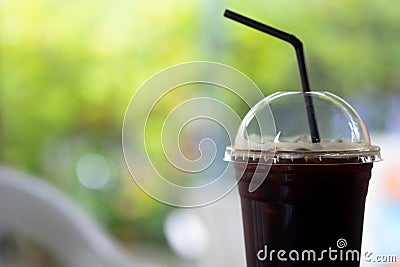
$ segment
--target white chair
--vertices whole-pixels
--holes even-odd
[[[140,260],[125,251],[91,218],[78,206],[63,193],[42,180],[5,167],[0,166],[0,237],[10,232],[22,233],[37,238],[39,243],[46,249],[62,264],[69,267],[110,267],[149,266],[149,263]]]

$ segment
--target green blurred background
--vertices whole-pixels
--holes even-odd
[[[151,199],[136,186],[126,170],[121,147],[121,130],[125,109],[134,93],[146,79],[164,68],[187,61],[206,60],[220,62],[234,67],[243,72],[256,82],[266,95],[279,90],[299,90],[300,86],[294,52],[289,45],[223,18],[223,9],[228,8],[295,34],[304,42],[312,89],[329,90],[343,97],[359,107],[368,127],[373,131],[398,131],[400,122],[393,122],[393,106],[388,105],[393,97],[399,97],[400,72],[400,11],[399,4],[396,0],[380,1],[373,0],[331,1],[308,0],[304,1],[274,0],[269,1],[207,0],[174,1],[170,0],[141,1],[135,0],[62,1],[58,0],[0,0],[0,156],[1,163],[42,177],[65,192],[109,230],[117,239],[126,244],[145,242],[167,245],[162,228],[164,218],[172,208]],[[107,174],[101,183],[79,180],[79,165],[94,161]]]

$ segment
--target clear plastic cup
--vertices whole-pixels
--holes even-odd
[[[371,145],[367,127],[354,109],[342,99],[328,92],[278,92],[267,97],[254,106],[243,120],[232,147],[227,147],[225,159],[234,163],[236,176],[239,181],[247,261],[247,266],[359,266],[365,201],[373,162],[380,160],[380,147]],[[312,143],[309,132],[304,96],[312,98],[320,139],[320,143]]]

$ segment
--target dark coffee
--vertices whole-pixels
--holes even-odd
[[[251,194],[248,190],[249,184],[253,176],[256,166],[263,166],[256,161],[244,162],[235,162],[236,173],[239,179],[239,189],[241,197],[242,213],[244,227],[247,262],[247,267],[265,266],[359,266],[359,262],[362,257],[360,249],[361,245],[365,200],[371,173],[372,163],[358,163],[356,159],[326,159],[306,162],[302,159],[291,161],[282,160],[272,165],[267,177],[258,189]],[[257,172],[266,173],[266,169],[260,168]]]

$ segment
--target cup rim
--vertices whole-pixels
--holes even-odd
[[[298,159],[304,159],[305,164],[310,160],[314,160],[312,164],[317,164],[321,162],[320,164],[327,164],[322,161],[325,159],[333,159],[335,160],[344,159],[348,160],[353,159],[357,160],[350,163],[353,164],[369,163],[382,161],[380,150],[379,146],[372,145],[368,148],[356,148],[344,150],[319,150],[315,151],[307,150],[292,151],[278,150],[260,150],[236,148],[229,146],[226,148],[224,161],[244,163],[253,164],[251,163],[260,164],[269,164],[280,163],[280,160],[289,160],[293,162]],[[347,162],[335,163],[336,164],[351,164]],[[318,159],[317,163],[315,163],[314,159]]]

